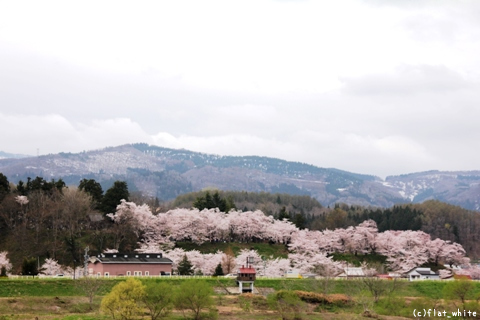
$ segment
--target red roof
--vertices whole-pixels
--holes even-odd
[[[239,269],[239,273],[244,274],[256,274],[256,272],[254,268],[250,267],[248,268],[242,267],[240,268]]]

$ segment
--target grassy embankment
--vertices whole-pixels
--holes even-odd
[[[99,306],[103,295],[107,294],[113,286],[124,279],[101,279],[103,284],[94,300],[92,311],[87,299],[72,279],[37,279],[0,279],[0,320],[20,320],[37,318],[43,320],[81,320],[108,319],[99,312]],[[386,316],[400,316],[412,318],[413,309],[420,310],[434,308],[445,310],[456,310],[456,303],[443,301],[442,291],[447,282],[441,281],[409,282],[401,281],[401,286],[391,295],[384,295],[375,305],[367,292],[360,290],[359,281],[351,280],[330,280],[328,286],[328,294],[342,294],[353,299],[356,303],[344,304],[308,304],[303,319],[360,319],[365,307],[379,314],[382,319],[393,319]],[[249,301],[237,296],[216,294],[215,297],[220,319],[279,319],[278,315],[269,310],[265,299],[260,295]],[[199,246],[185,242],[176,245],[189,251],[195,249],[203,253],[212,253],[218,250],[224,251],[230,247],[236,255],[242,249],[253,249],[258,251],[261,256],[286,257],[288,253],[286,246],[266,243],[206,243]],[[299,279],[258,279],[254,285],[258,288],[271,288],[275,290],[299,290],[313,292],[321,292],[325,287],[325,282],[321,280]],[[384,256],[372,256],[334,255],[334,260],[344,260],[353,265],[358,265],[362,262],[373,264],[384,264]],[[237,286],[235,280],[227,278],[205,278],[204,281],[217,288]],[[190,279],[164,278],[141,278],[144,283],[163,281],[169,283],[174,287]],[[475,283],[476,287],[472,297],[480,296],[480,284]],[[170,319],[184,319],[180,312],[174,312]],[[477,303],[471,307],[480,310]]]
[[[40,319],[83,320],[106,319],[105,315],[99,314],[99,307],[102,296],[109,292],[114,285],[123,279],[104,279],[102,287],[94,301],[93,310],[90,309],[86,298],[72,279],[45,279],[23,280],[1,279],[0,284],[0,320],[9,320],[32,319],[36,316]],[[402,282],[402,286],[391,295],[382,297],[377,304],[373,304],[372,299],[367,300],[368,308],[381,315],[380,318],[387,319],[386,315],[395,316],[411,317],[414,308],[418,310],[433,308],[451,310],[457,310],[454,303],[442,301],[442,291],[447,282],[443,281]],[[358,282],[354,280],[330,280],[329,293],[343,294],[359,301],[355,303],[344,305],[335,305],[309,304],[306,309],[304,319],[342,319],[360,317],[365,307],[365,303],[361,301],[362,297],[368,297],[368,293],[358,291]],[[273,314],[268,307],[263,297],[258,297],[246,304],[245,299],[235,296],[216,294],[215,298],[219,312],[219,319],[278,319],[278,315]],[[266,287],[278,290],[286,289],[290,290],[317,291],[322,290],[323,282],[309,279],[291,279],[265,280],[261,279],[255,282],[258,288]],[[203,279],[214,287],[235,286],[235,280],[222,278]],[[165,278],[142,278],[142,283],[155,282],[167,282],[174,286],[189,279],[171,279]],[[174,312],[170,319],[182,319],[181,313]],[[480,284],[475,283],[476,288],[473,296],[478,296],[480,292]]]

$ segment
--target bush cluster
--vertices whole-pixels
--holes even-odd
[[[297,296],[303,301],[310,303],[317,303],[337,305],[346,305],[352,302],[351,298],[343,294],[325,294],[313,292],[303,291],[294,291]]]

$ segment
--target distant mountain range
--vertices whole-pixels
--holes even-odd
[[[451,172],[431,171],[388,177],[384,180],[376,176],[358,174],[331,168],[322,168],[307,164],[257,156],[220,156],[189,151],[164,148],[145,144],[131,144],[78,153],[63,153],[34,157],[5,157],[0,160],[0,170],[11,182],[26,181],[27,177],[40,176],[47,180],[61,178],[69,185],[77,185],[82,178],[93,179],[101,183],[104,190],[110,187],[115,180],[126,180],[130,191],[139,191],[146,195],[158,197],[163,200],[170,200],[181,194],[210,187],[226,190],[257,192],[285,193],[312,196],[325,206],[331,206],[337,203],[343,203],[367,206],[390,207],[396,204],[417,203],[432,199],[456,205],[473,210],[480,210],[480,171],[465,171]]]
[[[27,155],[15,154],[8,153],[1,151],[0,151],[0,159],[13,158],[22,158],[31,157]]]

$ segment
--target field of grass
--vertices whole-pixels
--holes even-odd
[[[39,279],[30,280],[0,279],[0,320],[14,320],[33,319],[37,317],[42,320],[78,320],[109,319],[106,315],[100,314],[99,309],[102,296],[108,293],[112,287],[124,279],[102,279],[103,285],[94,300],[92,311],[86,298],[75,284],[75,280],[69,279]],[[380,319],[403,319],[398,317],[412,318],[413,309],[419,310],[433,308],[451,310],[456,310],[458,303],[441,299],[444,286],[449,282],[443,281],[421,281],[415,282],[401,281],[401,285],[393,295],[385,295],[374,305],[368,292],[359,291],[358,280],[335,280],[330,280],[329,294],[342,294],[355,300],[355,303],[344,305],[329,305],[309,303],[304,311],[303,319],[362,319],[361,315],[366,308],[380,315]],[[279,315],[268,309],[265,298],[260,296],[249,302],[237,295],[225,295],[216,293],[215,298],[220,319],[279,319]],[[255,286],[259,288],[271,288],[275,290],[299,290],[311,292],[320,292],[323,288],[324,283],[320,280],[302,279],[260,279],[255,282]],[[202,280],[217,288],[236,286],[235,280],[226,278],[212,278]],[[190,279],[163,278],[140,278],[143,283],[167,282],[174,286]],[[174,312],[169,319],[185,319],[181,312]],[[472,296],[480,296],[480,283],[474,282],[475,292]],[[478,303],[472,300],[469,304],[470,309],[480,311]]]
[[[0,297],[53,297],[58,296],[67,297],[78,296],[82,294],[80,289],[74,285],[75,280],[69,279],[52,279],[38,278],[31,280],[17,280],[16,279],[0,279]],[[443,281],[422,281],[410,282],[402,280],[400,288],[396,290],[397,296],[422,297],[435,299],[440,298],[444,287],[447,282]],[[319,281],[308,279],[292,279],[281,278],[277,279],[256,279],[255,286],[261,288],[271,288],[275,290],[283,290],[281,289],[294,290],[318,291],[322,285]],[[332,280],[330,282],[329,293],[348,294],[352,291],[352,287],[357,286],[354,280]],[[201,279],[214,287],[233,287],[237,286],[235,279],[219,277],[202,277]],[[153,277],[151,278],[140,278],[143,283],[160,282],[165,282],[174,286],[180,284],[185,281],[189,281],[189,278],[175,277]],[[110,278],[108,279],[100,279],[103,283],[98,295],[103,295],[110,292],[111,288],[119,282],[126,278]],[[475,282],[476,287],[475,291],[480,297],[480,283]]]

